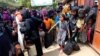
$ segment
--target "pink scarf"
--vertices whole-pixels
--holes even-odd
[[[90,39],[91,29],[90,27],[87,34],[88,40],[89,43],[90,41]]]

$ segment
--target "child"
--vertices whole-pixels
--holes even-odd
[[[94,21],[92,17],[90,17],[90,18],[87,25],[87,35],[88,39],[87,37],[89,43],[92,43],[93,39],[93,33],[94,33],[92,28],[94,24]]]
[[[64,47],[64,43],[66,39],[67,41],[69,36],[70,38],[70,33],[69,28],[68,21],[64,20],[66,19],[65,15],[61,14],[63,15],[60,15],[60,21],[57,22],[49,31],[49,32],[56,26],[58,27],[56,28],[58,32],[57,33],[57,42],[62,50]],[[68,37],[67,38],[67,36],[68,36]]]
[[[45,17],[44,15],[44,20],[43,21],[46,27],[47,32],[49,30],[50,30],[51,27],[55,24],[53,20],[52,19],[48,17],[48,15],[46,15]]]
[[[77,37],[79,37],[79,40],[84,43],[85,43],[86,39],[85,40],[86,37],[83,38],[84,28],[84,24],[85,16],[84,11],[85,10],[81,9],[79,11],[78,19],[76,24],[77,28]],[[86,36],[85,34],[84,36]],[[81,35],[80,36],[80,34],[81,34]]]

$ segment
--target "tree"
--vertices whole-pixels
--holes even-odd
[[[29,8],[31,5],[31,0],[23,0],[21,2],[23,7],[24,6]]]

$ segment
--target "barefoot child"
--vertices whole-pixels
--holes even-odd
[[[69,26],[68,21],[64,20],[66,19],[65,15],[61,14],[60,17],[60,21],[59,21],[48,31],[50,32],[56,25],[57,27],[56,26],[57,32],[57,42],[62,50],[64,47],[64,43],[66,39],[67,41],[69,36],[70,38]]]

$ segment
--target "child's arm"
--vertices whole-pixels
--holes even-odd
[[[70,34],[70,30],[68,28],[68,37],[70,38],[71,37]]]
[[[48,33],[55,27],[59,24],[59,20],[55,25],[51,27],[51,28],[48,32]]]
[[[68,33],[68,38],[72,37],[70,35],[69,24],[70,23],[66,24],[66,28],[68,29],[66,29]]]
[[[85,24],[82,24],[82,26],[80,30],[82,32],[85,28]]]
[[[69,39],[71,36],[70,35],[69,24],[67,28],[68,34]]]

